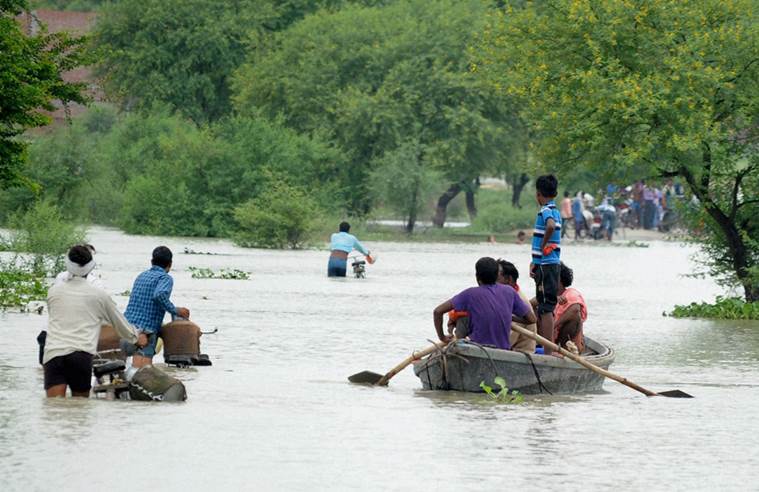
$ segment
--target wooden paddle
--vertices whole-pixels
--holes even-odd
[[[353,383],[366,384],[381,386],[386,386],[390,379],[407,367],[411,363],[424,357],[448,345],[443,342],[438,342],[418,352],[413,353],[384,375],[369,371],[365,371],[349,376],[348,380]]]
[[[591,363],[582,357],[566,350],[541,336],[530,331],[512,322],[511,329],[536,341],[542,345],[550,348],[555,351],[557,351],[581,365],[603,376],[614,380],[648,396],[661,396],[679,398],[692,398],[694,397],[680,390],[665,391],[657,393],[644,388],[625,378],[608,371]]]

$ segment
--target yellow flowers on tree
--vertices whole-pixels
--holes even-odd
[[[703,242],[711,272],[742,286],[747,301],[759,300],[759,103],[759,3],[753,0],[557,0],[529,2],[521,8],[507,7],[490,17],[478,49],[477,71],[506,96],[519,98],[523,103],[523,116],[535,133],[542,162],[561,169],[590,168],[607,177],[681,177],[699,202],[699,237]]]

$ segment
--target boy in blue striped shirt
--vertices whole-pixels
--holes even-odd
[[[530,268],[530,275],[534,278],[536,285],[538,328],[539,334],[549,340],[554,341],[554,320],[553,314],[557,301],[557,293],[559,280],[560,262],[561,217],[554,200],[557,195],[558,182],[554,175],[539,176],[536,182],[536,198],[541,208],[537,215],[532,242],[532,260]],[[545,354],[549,355],[553,351],[548,347],[544,347]]]

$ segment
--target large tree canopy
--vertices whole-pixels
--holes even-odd
[[[480,71],[505,94],[522,98],[526,105],[525,117],[542,138],[539,147],[546,163],[570,170],[579,164],[609,175],[680,176],[689,186],[705,213],[705,237],[715,274],[728,272],[743,287],[747,300],[759,300],[759,202],[759,162],[757,158],[759,99],[759,3],[749,0],[554,0],[534,3],[523,9],[508,8],[493,18],[485,31]]]
[[[81,92],[83,85],[67,83],[62,80],[61,73],[78,65],[82,61],[81,51],[82,39],[68,36],[64,33],[48,34],[43,30],[39,35],[27,36],[22,30],[21,25],[15,17],[27,6],[25,0],[0,0],[0,188],[4,188],[22,179],[20,170],[25,158],[26,144],[18,137],[28,129],[49,124],[50,118],[40,110],[54,110],[52,103],[56,99],[63,102],[84,102],[85,98]]]
[[[159,102],[199,123],[213,121],[228,113],[230,108],[228,79],[231,73],[244,59],[246,37],[262,20],[272,16],[270,3],[245,0],[214,2],[203,0],[124,0],[103,6],[96,27],[94,39],[102,59],[99,71],[108,95],[128,108],[148,108]]]
[[[372,168],[385,153],[414,142],[426,150],[417,161],[442,170],[451,183],[471,182],[485,169],[503,160],[508,148],[507,108],[502,99],[470,73],[468,46],[483,26],[486,8],[480,0],[454,1],[430,1],[414,0],[380,7],[349,6],[336,12],[321,11],[308,17],[275,36],[268,48],[254,52],[235,77],[236,106],[243,115],[262,111],[271,116],[282,114],[287,124],[301,132],[326,134],[349,155],[350,161],[343,178],[350,187],[349,206],[356,212],[365,212],[369,206],[368,177]]]

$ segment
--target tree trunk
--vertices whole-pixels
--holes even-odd
[[[466,205],[470,220],[470,221],[474,221],[477,216],[477,210],[475,200],[475,194],[480,185],[479,177],[473,181],[472,186],[466,189],[465,196]]]
[[[513,190],[512,197],[512,206],[516,208],[522,208],[520,202],[521,193],[526,185],[529,181],[529,176],[523,172],[520,176],[516,176],[511,180],[512,190]]]
[[[709,189],[710,175],[712,162],[711,151],[706,144],[703,153],[704,170],[699,183],[687,167],[680,167],[680,173],[688,183],[692,191],[703,205],[705,210],[712,218],[722,231],[732,263],[733,270],[744,289],[744,295],[747,302],[759,301],[759,287],[749,274],[749,258],[746,244],[736,223],[733,216],[728,216],[710,196]]]
[[[408,234],[412,234],[414,229],[417,218],[419,191],[420,183],[417,182],[413,191],[410,207],[408,212],[408,218],[405,229]]]
[[[448,205],[458,194],[462,190],[461,183],[457,183],[450,186],[448,190],[442,194],[438,200],[435,215],[433,218],[433,224],[437,227],[442,228],[446,220],[447,208]]]

